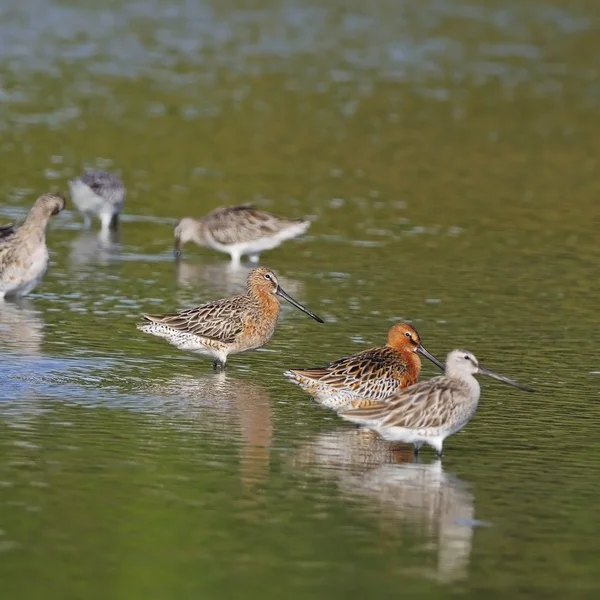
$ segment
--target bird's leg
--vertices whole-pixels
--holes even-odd
[[[421,445],[423,444],[419,443],[414,443],[413,446],[413,453],[415,458],[418,458],[420,453]]]
[[[83,228],[88,230],[91,226],[92,222],[91,216],[87,213],[82,213],[83,219]]]
[[[111,213],[107,212],[101,212],[99,216],[99,217],[101,221],[101,227],[103,231],[109,231],[111,228],[111,224],[113,219],[113,215]],[[118,224],[118,219],[117,222]]]
[[[217,358],[216,357],[213,361],[213,369],[218,372],[219,371],[224,371],[226,368],[226,363]]]
[[[429,442],[429,445],[436,451],[436,455],[438,459],[442,457],[443,439],[442,440],[438,439],[434,439]]]
[[[114,213],[111,218],[110,220],[109,227],[112,231],[116,231],[118,229],[119,225],[119,213]]]
[[[252,254],[248,254],[248,257],[249,261],[255,264],[256,264],[259,262],[260,258],[260,254],[258,253],[250,253]]]
[[[240,253],[236,251],[230,251],[231,261],[231,266],[237,269],[240,265]]]

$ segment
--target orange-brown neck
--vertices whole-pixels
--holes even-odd
[[[402,353],[402,358],[405,365],[405,369],[401,377],[401,384],[403,388],[412,385],[417,382],[420,374],[421,366],[421,361],[419,355],[411,350],[405,349]]]
[[[250,288],[248,293],[252,296],[256,303],[260,314],[260,319],[266,324],[271,324],[274,326],[278,318],[280,310],[280,303],[278,299],[271,291],[260,289]]]

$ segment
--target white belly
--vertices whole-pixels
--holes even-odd
[[[459,431],[468,423],[468,419],[460,422],[441,427],[422,429],[414,429],[399,427],[387,427],[377,428],[378,433],[385,439],[389,441],[403,442],[409,444],[421,444],[426,443],[437,448],[439,444],[443,443],[444,439]]]
[[[108,210],[112,212],[112,206],[104,199],[90,189],[90,187],[80,181],[80,180],[70,181],[69,184],[73,202],[79,211],[93,215],[97,215],[101,212]]]
[[[207,239],[208,243],[214,249],[226,253],[242,256],[248,254],[258,253],[275,248],[285,241],[298,236],[307,230],[309,222],[302,222],[293,225],[270,236],[258,237],[254,240],[226,245],[218,242],[208,232]]]

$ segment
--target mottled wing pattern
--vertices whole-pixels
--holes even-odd
[[[464,385],[459,381],[440,376],[430,380],[421,382],[399,391],[382,403],[360,409],[340,412],[340,416],[349,420],[384,428],[393,427],[413,429],[425,429],[442,427],[453,421],[453,416],[457,411],[457,399],[465,392]]]
[[[18,248],[18,238],[17,234],[19,230],[17,223],[11,224],[0,227],[0,274],[2,274],[10,264],[15,253]]]
[[[19,266],[15,264],[15,260],[20,262],[20,258],[24,259],[25,264],[30,262],[22,255],[22,248],[20,230],[18,227],[11,233],[7,232],[4,236],[0,236],[0,278],[4,278],[7,274],[10,280],[14,277],[19,277],[15,272],[15,267],[19,270]],[[27,270],[27,264],[23,267]],[[2,283],[6,283],[5,279]]]
[[[9,225],[0,226],[0,240],[2,240],[9,237],[15,233],[17,229],[17,225],[15,224],[7,224]]]
[[[14,245],[9,243],[10,237],[6,237],[8,238],[0,239],[0,277],[9,266],[11,262],[11,256],[14,251]]]
[[[244,329],[244,312],[247,296],[242,295],[213,302],[194,308],[184,310],[176,313],[164,314],[147,314],[143,316],[146,320],[162,324],[175,330],[188,333],[213,340],[221,343],[228,344],[235,342]]]
[[[93,191],[100,196],[111,202],[122,202],[124,195],[124,186],[119,177],[108,172],[92,170],[87,170],[81,175],[80,180],[85,184]]]
[[[209,214],[204,221],[210,234],[217,243],[225,245],[248,242],[263,238],[272,236],[294,223],[300,222],[300,220],[282,219],[268,213],[254,209],[250,203],[236,206],[217,209]]]
[[[303,376],[336,389],[346,389],[366,399],[383,401],[403,386],[412,383],[403,381],[408,374],[406,367],[401,361],[401,355],[391,347],[381,347],[367,350],[357,354],[339,359],[323,367],[299,370],[295,370],[298,375]]]

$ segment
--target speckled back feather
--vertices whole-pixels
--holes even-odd
[[[249,242],[262,238],[272,236],[294,224],[301,223],[302,219],[284,219],[263,211],[254,209],[250,203],[236,206],[215,209],[203,219],[203,223],[211,237],[219,244],[226,245]]]
[[[420,430],[447,428],[453,425],[467,421],[476,408],[477,400],[472,404],[464,401],[469,398],[469,385],[461,380],[440,376],[429,380],[420,382],[412,386],[399,391],[382,403],[355,410],[345,410],[338,413],[344,418],[355,422],[380,428],[389,428],[393,427]]]
[[[0,240],[4,239],[9,237],[15,233],[17,229],[17,225],[13,223],[14,224],[3,225],[5,226],[0,226]]]
[[[166,314],[147,314],[143,315],[145,319],[154,323],[159,323],[174,330],[191,334],[225,344],[233,344],[244,331],[244,318],[250,308],[249,296],[245,295],[238,295],[230,298],[214,301],[201,306],[184,310],[179,312]]]
[[[420,368],[415,373],[408,369],[401,353],[388,346],[369,349],[354,355],[336,360],[324,367],[296,370],[289,372],[296,375],[296,382],[303,388],[302,378],[310,379],[317,385],[325,385],[336,390],[347,390],[358,396],[367,400],[383,401],[396,391],[413,383],[418,379]]]

